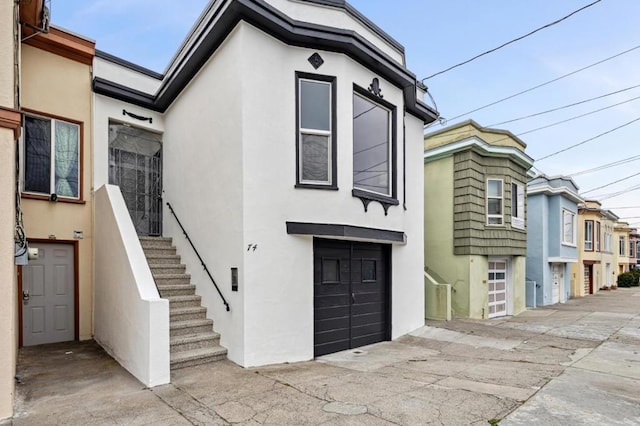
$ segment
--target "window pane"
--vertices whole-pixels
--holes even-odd
[[[487,185],[488,196],[491,197],[502,197],[502,181],[498,180],[488,180]]]
[[[328,157],[329,151],[329,137],[325,136],[305,134],[301,134],[301,148],[302,170],[302,181],[312,181],[329,182],[329,161]]]
[[[321,276],[322,283],[336,283],[340,282],[339,274],[340,268],[340,263],[339,259],[329,259],[323,258],[322,261],[322,278]]]
[[[488,224],[493,225],[499,225],[503,224],[502,217],[490,217],[488,220]]]
[[[26,191],[49,194],[51,189],[50,181],[51,153],[51,121],[28,116],[25,116],[25,168],[24,175]]]
[[[79,127],[73,124],[56,121],[55,126],[55,193],[60,196],[74,197],[78,198],[79,169]]]
[[[487,200],[488,204],[488,214],[493,215],[498,215],[502,214],[501,207],[502,203],[500,199],[489,199]]]
[[[330,84],[325,83],[300,80],[300,112],[301,118],[300,122],[301,128],[308,129],[312,129],[330,131]]]
[[[353,99],[353,110],[354,114],[353,127],[354,136],[353,141],[353,175],[354,187],[373,192],[390,195],[390,131],[390,116],[389,111],[368,100],[354,94]]]

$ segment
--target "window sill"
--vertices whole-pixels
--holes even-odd
[[[50,201],[50,196],[44,195],[35,194],[27,193],[21,193],[21,198],[26,199],[40,200],[45,201],[53,202],[55,201]],[[86,204],[86,201],[78,199],[79,200],[62,197],[58,197],[58,198],[55,202],[60,203],[79,204],[83,205]]]
[[[382,206],[385,212],[385,216],[387,216],[389,207],[393,205],[395,206],[399,205],[399,201],[397,199],[379,194],[377,194],[357,189],[352,189],[352,196],[358,198],[362,201],[364,208],[365,212],[367,212],[369,203],[373,201],[379,202]]]
[[[335,185],[329,185],[313,184],[297,183],[294,188],[301,189],[313,189],[328,190],[337,191],[339,188]]]
[[[561,245],[564,246],[575,248],[577,248],[577,245],[575,244],[564,242],[562,242]]]

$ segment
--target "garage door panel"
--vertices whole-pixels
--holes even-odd
[[[314,356],[320,356],[350,349],[350,339],[346,339],[340,341],[332,342],[321,344],[318,343],[314,344]]]
[[[350,336],[350,328],[344,328],[342,329],[336,329],[324,331],[317,331],[315,334],[315,340],[316,344],[323,344],[345,340],[349,340]]]
[[[356,327],[368,324],[377,323],[385,323],[386,319],[386,314],[383,310],[379,312],[369,313],[365,314],[355,315],[352,316],[352,326]]]
[[[387,274],[389,257],[389,250],[384,245],[378,244],[343,241],[334,241],[315,239],[314,245],[314,352],[316,356],[343,350],[389,339],[388,284]]]
[[[318,320],[314,321],[314,328],[316,332],[320,332],[339,329],[348,329],[350,326],[350,320],[349,316],[344,316],[346,317],[331,318],[323,320]]]
[[[315,320],[322,320],[334,318],[346,317],[350,317],[350,308],[347,304],[342,306],[339,306],[323,308],[319,308],[315,309]]]

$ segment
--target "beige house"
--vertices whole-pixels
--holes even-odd
[[[524,142],[508,131],[482,127],[472,120],[426,135],[424,144],[425,182],[424,188],[425,253],[424,262],[428,277],[426,281],[426,318],[438,317],[433,313],[441,311],[439,299],[433,296],[441,284],[451,285],[451,308],[454,315],[475,318],[487,318],[518,314],[525,309],[525,266],[527,239],[526,204],[526,192],[527,172],[534,162],[524,151],[526,146]]]
[[[91,66],[95,52],[94,42],[52,26],[45,32],[28,34],[21,48],[21,107],[23,114],[23,134],[20,146],[20,186],[23,221],[30,252],[28,264],[18,270],[19,312],[19,332],[20,344],[25,346],[71,340],[91,339],[92,335],[93,273],[92,220],[92,113]],[[44,291],[55,287],[56,292]]]
[[[616,260],[613,251],[618,249],[614,238],[614,227],[619,217],[612,212],[602,208],[600,202],[593,200],[587,200],[579,205],[578,214],[578,262],[572,265],[571,280],[571,297],[580,297],[598,292],[600,288],[612,286],[616,281]]]
[[[635,232],[635,229],[631,228],[627,222],[616,222],[614,226],[614,242],[615,246],[614,253],[616,269],[618,274],[628,272],[632,265],[635,266],[636,261],[634,247],[632,248],[630,243],[631,239],[630,235]]]
[[[15,190],[15,151],[20,131],[20,115],[18,111],[15,71],[17,60],[16,24],[14,17],[16,5],[14,1],[2,0],[0,4],[0,52],[3,52],[3,58],[0,62],[0,193],[5,194],[0,200],[0,242],[0,283],[0,349],[0,410],[0,420],[10,417],[13,413],[14,380],[17,350],[17,313],[14,256],[14,246],[11,242],[14,236],[15,222],[14,194]]]

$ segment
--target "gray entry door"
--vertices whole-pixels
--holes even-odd
[[[29,260],[29,264],[23,268],[22,293],[23,345],[28,346],[75,340],[74,277],[74,250],[71,244],[45,243],[31,243],[30,248],[38,248],[38,259]]]

